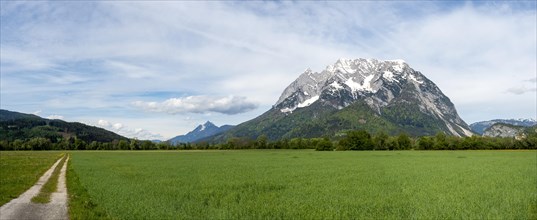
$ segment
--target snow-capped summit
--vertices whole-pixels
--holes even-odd
[[[203,131],[207,128],[213,128],[218,126],[215,126],[212,122],[208,121],[206,122],[205,123],[198,126],[195,130],[196,131]]]
[[[402,60],[389,60],[383,61],[375,59],[356,59],[354,60],[341,58],[334,65],[328,65],[322,72],[313,72],[309,68],[294,82],[290,86],[286,88],[275,105],[278,106],[293,96],[296,96],[296,103],[288,103],[282,108],[282,112],[291,112],[297,108],[305,107],[310,105],[318,99],[322,92],[328,89],[334,92],[341,90],[348,90],[355,97],[368,93],[375,93],[379,91],[384,84],[395,83],[409,79],[419,84],[423,83],[422,76],[406,71],[408,64]],[[348,103],[341,106],[339,107],[345,107]]]
[[[419,72],[414,70],[403,60],[389,60],[361,59],[339,59],[333,64],[328,66],[320,72],[314,72],[309,68],[285,89],[274,107],[283,113],[291,114],[298,109],[307,107],[317,102],[331,106],[337,109],[342,109],[361,99],[378,114],[382,115],[383,109],[396,103],[413,103],[418,107],[419,111],[442,121],[441,127],[445,127],[453,135],[469,136],[473,134],[466,123],[459,117],[453,105],[434,83]]]

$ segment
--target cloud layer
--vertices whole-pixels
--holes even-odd
[[[512,87],[506,90],[506,92],[518,95],[521,95],[525,93],[533,93],[537,92],[537,77],[533,78],[531,78],[527,80],[523,80],[520,84],[520,85],[516,87]]]
[[[134,138],[141,140],[161,140],[165,138],[161,135],[152,133],[144,129],[140,128],[130,128],[127,126],[125,126],[121,123],[113,123],[106,120],[100,119],[99,119],[95,125],[96,126],[112,131],[116,133],[127,137]]]
[[[207,120],[223,124],[236,124],[249,120],[267,110],[274,104],[286,86],[308,67],[316,72],[340,58],[354,58],[403,59],[436,83],[455,104],[460,115],[468,122],[498,118],[536,117],[535,82],[521,82],[528,79],[535,79],[536,70],[537,7],[535,1],[517,2],[424,2],[420,1],[292,2],[179,2],[172,1],[152,2],[93,1],[77,2],[45,2],[0,1],[1,108],[31,113],[40,110],[66,116],[71,120],[110,118],[114,121],[128,120],[131,126],[144,128],[148,126],[141,118],[152,117],[152,123],[158,124],[152,132],[171,137],[186,131]],[[152,114],[146,112],[161,112],[170,114]]]
[[[182,98],[173,98],[160,102],[149,102],[137,101],[133,102],[133,105],[148,111],[169,113],[169,114],[192,113],[208,113],[212,112],[226,114],[230,115],[243,113],[257,108],[257,104],[249,101],[244,97],[227,96],[223,97],[199,96],[189,96]]]
[[[58,115],[50,115],[45,118],[50,119],[58,119],[63,120],[64,118],[64,116]]]

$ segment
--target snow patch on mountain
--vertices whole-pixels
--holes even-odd
[[[371,82],[375,76],[375,75],[372,74],[364,78],[363,82],[362,83],[358,83],[351,78],[348,79],[344,84],[348,86],[353,92],[366,91],[370,92],[374,92],[374,90],[371,85]]]
[[[306,107],[312,104],[319,99],[319,96],[315,96],[313,97],[312,97],[297,105],[298,108],[301,108]]]
[[[351,78],[348,79],[348,80],[343,83],[348,86],[353,92],[359,91],[363,89],[362,84],[356,82]]]
[[[409,76],[412,81],[413,79],[413,81],[418,83],[419,84],[423,84],[423,81],[419,81],[418,78],[417,80],[415,76],[410,74]]]
[[[395,60],[387,60],[394,63],[395,64],[391,67],[397,72],[402,72],[405,66],[406,62],[404,60],[399,59]]]
[[[389,81],[394,81],[398,79],[395,79],[393,72],[389,71],[384,71],[383,75],[382,76]]]
[[[343,89],[343,86],[342,86],[336,81],[333,82],[329,85],[331,86],[337,90]]]
[[[297,108],[284,108],[280,109],[281,112],[284,113],[291,113]]]

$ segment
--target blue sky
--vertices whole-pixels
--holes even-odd
[[[218,125],[240,123],[256,117],[271,108],[285,88],[307,68],[320,71],[340,58],[404,59],[412,67],[433,80],[455,105],[460,115],[467,123],[498,118],[535,118],[537,113],[536,79],[537,67],[536,1],[508,2],[481,1],[477,2],[445,1],[441,2],[402,1],[312,2],[178,2],[110,1],[11,2],[1,1],[0,49],[1,79],[0,108],[100,126],[126,136],[142,139],[166,139],[190,131],[197,125],[209,120]]]

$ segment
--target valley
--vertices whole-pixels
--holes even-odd
[[[412,1],[235,1],[8,1],[0,0],[0,220],[34,219],[38,220],[225,219],[269,220],[274,219],[405,219],[506,219],[537,220],[537,0],[507,1]]]

